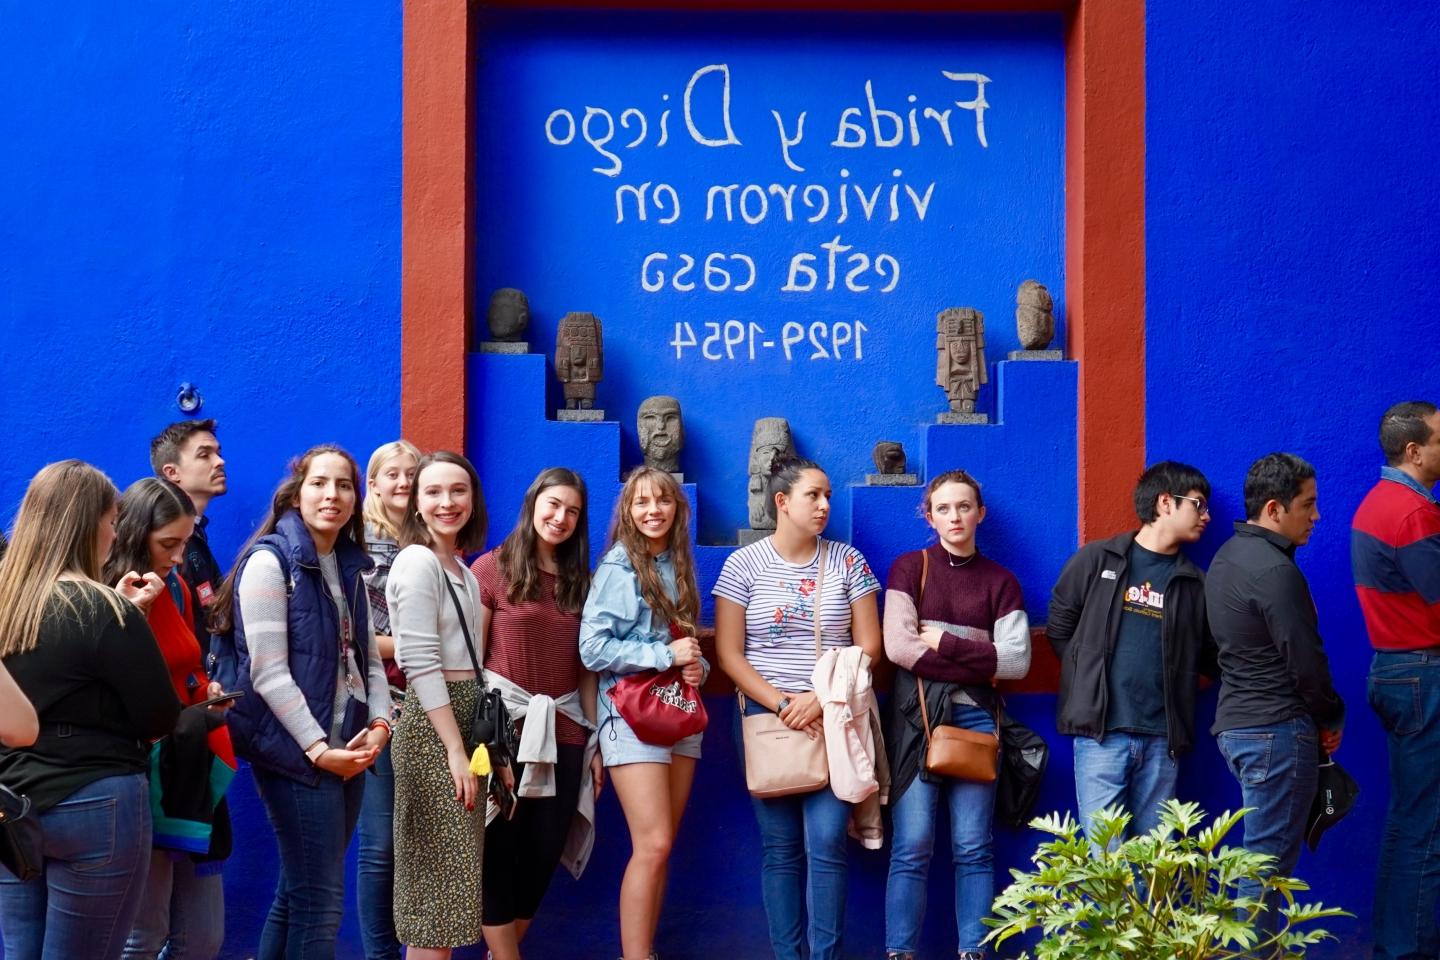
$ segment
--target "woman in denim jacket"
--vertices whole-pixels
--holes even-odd
[[[665,472],[643,466],[632,472],[623,486],[612,523],[609,549],[594,574],[582,617],[579,645],[584,668],[599,673],[599,738],[601,754],[629,825],[633,847],[620,890],[620,924],[623,960],[658,958],[653,943],[672,845],[692,785],[702,734],[692,735],[667,748],[640,741],[605,694],[625,674],[681,666],[684,680],[699,687],[710,670],[694,634],[700,606],[690,545],[688,503],[675,479]]]

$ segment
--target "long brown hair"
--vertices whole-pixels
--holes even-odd
[[[103,568],[103,580],[108,583],[114,583],[129,570],[144,574],[152,569],[148,538],[153,532],[182,517],[196,517],[196,509],[190,497],[174,483],[162,477],[145,477],[130,485],[120,497],[115,543]]]
[[[342,457],[350,466],[352,483],[358,500],[360,493],[360,471],[357,462],[345,449],[333,444],[322,444],[313,447],[288,463],[288,474],[278,486],[273,496],[266,516],[255,532],[240,550],[235,563],[215,597],[209,617],[210,629],[220,634],[232,628],[237,579],[242,567],[241,561],[260,539],[273,533],[280,518],[296,507],[298,495],[313,462],[319,456],[330,454]],[[358,505],[342,530],[339,539],[347,539],[360,550],[365,551],[364,522]]]
[[[422,474],[429,467],[439,462],[459,466],[467,475],[472,489],[472,508],[470,517],[457,534],[456,549],[464,554],[484,547],[487,528],[487,516],[478,473],[466,457],[450,451],[440,450],[424,455],[418,462],[411,488],[405,516],[400,527],[398,541],[401,547],[417,544],[433,548],[434,542],[418,510]]]
[[[636,574],[641,594],[657,620],[678,622],[692,633],[698,624],[700,604],[689,534],[689,504],[679,484],[670,473],[641,465],[628,474],[617,501],[609,535],[610,545],[622,544]],[[667,550],[672,554],[679,596],[673,602],[668,596],[648,548],[649,540],[635,525],[630,512],[638,489],[642,483],[649,483],[656,494],[670,496],[676,505],[675,519],[669,534]]]
[[[105,557],[99,555],[97,535],[101,521],[116,502],[119,493],[110,478],[88,463],[72,459],[46,465],[32,478],[20,506],[8,548],[0,558],[0,657],[21,653],[35,648],[47,606],[53,596],[78,617],[78,611],[66,593],[54,589],[61,574],[79,575],[110,605],[117,618],[123,619],[127,606],[118,593],[100,582]]]
[[[582,611],[589,588],[588,495],[584,481],[578,474],[564,467],[551,467],[542,471],[527,489],[517,522],[498,549],[497,560],[499,571],[507,584],[507,599],[512,603],[541,600],[542,579],[537,558],[534,516],[538,499],[546,490],[560,486],[572,488],[580,495],[580,507],[575,528],[570,537],[554,549],[557,571],[555,595],[556,605],[562,612],[578,614]]]

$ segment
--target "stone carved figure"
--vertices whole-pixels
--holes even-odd
[[[773,499],[767,495],[767,485],[773,463],[778,459],[791,456],[795,453],[788,421],[781,417],[758,418],[754,423],[748,468],[748,509],[750,528],[754,530],[774,530],[777,524],[776,509]]]
[[[989,381],[985,353],[983,314],[974,308],[946,308],[937,316],[937,385],[944,389],[948,398],[951,412],[961,414],[974,414],[976,398],[980,387]]]
[[[1018,286],[1016,298],[1017,308],[1015,314],[1019,342],[1025,350],[1044,350],[1054,336],[1053,300],[1046,287],[1034,279],[1027,279]]]
[[[640,405],[637,414],[637,433],[646,466],[670,473],[679,473],[679,455],[684,445],[684,430],[681,407],[677,399],[671,396],[658,395],[646,398]]]
[[[555,361],[555,373],[562,384],[566,410],[592,410],[596,394],[596,384],[603,378],[603,345],[601,321],[590,313],[572,312],[564,315],[558,325]]]
[[[488,307],[487,322],[492,338],[498,342],[518,342],[522,340],[529,321],[529,312],[528,299],[522,291],[514,288],[500,288],[493,293]]]
[[[882,475],[901,475],[906,473],[906,457],[902,444],[894,441],[879,441],[875,446],[872,453],[872,457],[878,473]]]

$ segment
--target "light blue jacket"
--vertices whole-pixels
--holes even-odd
[[[623,547],[617,544],[608,551],[594,573],[582,617],[579,638],[579,652],[584,668],[600,673],[600,691],[604,691],[616,682],[616,676],[650,669],[665,670],[673,665],[674,657],[668,646],[672,641],[668,623],[657,622],[650,608],[641,596],[635,571]],[[657,555],[655,562],[667,595],[677,597],[676,573],[671,553]],[[707,678],[711,667],[702,657],[701,663]]]

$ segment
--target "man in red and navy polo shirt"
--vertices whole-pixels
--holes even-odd
[[[1440,894],[1440,508],[1431,489],[1440,477],[1440,413],[1432,402],[1404,402],[1389,408],[1380,422],[1380,442],[1388,464],[1357,510],[1352,525],[1352,568],[1357,593],[1375,654],[1368,682],[1369,699],[1387,732],[1391,792],[1377,881],[1374,924],[1375,958],[1440,958],[1440,933],[1435,916]]]

